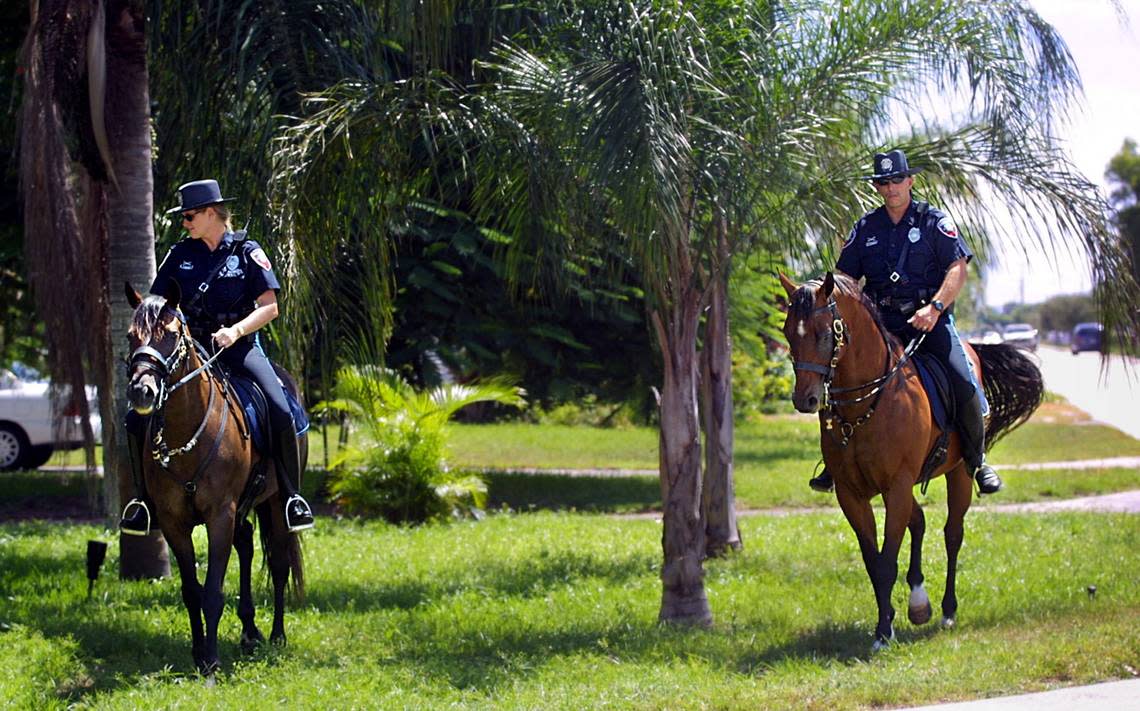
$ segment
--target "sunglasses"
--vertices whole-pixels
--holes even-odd
[[[895,176],[891,178],[876,179],[872,180],[873,184],[877,186],[885,186],[889,184],[901,184],[905,180],[907,176]]]
[[[183,212],[182,217],[184,222],[193,222],[196,217],[202,211],[191,211],[189,212]]]

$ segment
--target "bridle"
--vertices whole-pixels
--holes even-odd
[[[211,356],[188,332],[185,320],[180,311],[174,310],[180,324],[176,333],[178,341],[169,357],[149,345],[140,346],[132,352],[128,364],[133,380],[135,375],[149,372],[155,376],[159,389],[151,419],[154,447],[151,452],[153,458],[169,474],[170,458],[186,454],[193,450],[204,431],[214,407],[217,391],[221,390],[228,397],[228,381],[213,371],[213,362],[223,353],[223,349]],[[208,399],[202,419],[195,432],[184,445],[172,449],[165,440],[165,407],[171,394],[204,373],[210,383]],[[182,484],[189,496],[196,492],[196,481],[220,448],[228,419],[229,408],[223,406],[221,423],[210,452],[200,463],[192,478]],[[188,364],[191,347],[197,352],[202,364],[173,383],[168,381]]]
[[[883,375],[873,380],[852,387],[834,388],[832,384],[844,347],[849,343],[849,331],[839,311],[835,297],[830,296],[827,305],[816,307],[809,313],[809,319],[822,311],[829,311],[832,317],[831,328],[832,351],[830,361],[828,365],[799,360],[793,356],[793,369],[823,374],[823,399],[821,410],[826,409],[830,413],[822,415],[827,430],[831,430],[838,424],[840,446],[846,446],[850,441],[856,428],[864,424],[871,419],[887,384],[923,342],[925,333],[910,342],[896,363],[892,366],[893,351],[887,337],[880,327],[880,334],[886,350],[886,358]],[[840,407],[858,404],[873,398],[869,408],[850,423],[839,412]],[[842,398],[832,397],[836,394],[852,393],[869,389],[867,393],[859,396]]]

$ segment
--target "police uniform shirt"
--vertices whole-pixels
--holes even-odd
[[[173,278],[178,282],[183,294],[182,303],[186,303],[221,262],[225,262],[204,293],[187,316],[193,329],[213,331],[223,326],[231,326],[252,312],[256,306],[256,299],[267,290],[279,290],[280,286],[266,254],[256,241],[247,239],[235,242],[235,234],[227,231],[217,249],[212,252],[203,240],[186,237],[172,247],[160,266],[151,288],[151,293],[160,293],[167,280]]]
[[[912,200],[906,212],[897,225],[891,222],[885,206],[867,213],[854,225],[844,245],[835,268],[856,279],[866,276],[866,290],[876,296],[912,297],[921,292],[931,295],[940,287],[950,265],[961,258],[972,259],[973,254],[960,236],[954,223],[944,212],[925,203]],[[899,266],[899,258],[905,248],[907,255],[897,281],[892,281],[891,276]]]

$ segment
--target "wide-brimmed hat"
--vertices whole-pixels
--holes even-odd
[[[166,214],[184,211],[234,200],[236,198],[223,198],[216,180],[210,179],[189,182],[179,186],[177,193],[181,203],[176,207],[166,210]]]
[[[862,178],[868,180],[885,179],[900,176],[910,176],[920,172],[922,168],[910,168],[903,150],[896,149],[885,153],[876,153],[873,158],[873,174]]]

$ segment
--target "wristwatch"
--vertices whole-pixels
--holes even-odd
[[[942,301],[935,299],[931,303],[934,309],[940,313],[944,311],[946,307]]]

